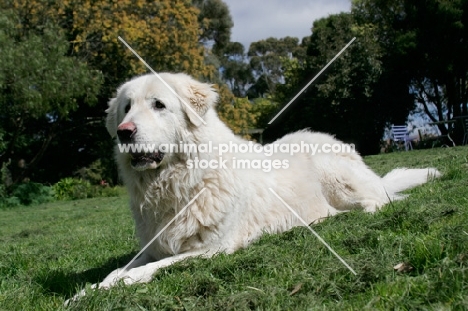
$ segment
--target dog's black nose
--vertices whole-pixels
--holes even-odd
[[[119,125],[117,130],[117,134],[119,139],[121,143],[129,143],[131,142],[133,137],[137,131],[137,129],[136,125],[132,122],[127,122]]]

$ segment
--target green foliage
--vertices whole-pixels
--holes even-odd
[[[20,205],[35,205],[52,201],[54,198],[53,192],[51,187],[40,184],[41,183],[29,182],[29,181],[18,184],[12,186],[11,175],[7,167],[10,163],[4,163],[0,173],[1,178],[0,183],[0,207],[14,207]]]
[[[252,102],[252,106],[251,113],[255,116],[256,120],[255,125],[256,128],[263,129],[267,127],[269,121],[273,118],[275,114],[278,110],[279,104],[270,98],[255,98]]]
[[[112,97],[116,87],[129,78],[148,71],[145,66],[117,39],[119,35],[125,40],[157,71],[176,71],[185,72],[205,80],[214,78],[216,60],[207,63],[207,56],[214,56],[209,45],[200,44],[214,42],[216,49],[222,49],[229,37],[232,24],[227,5],[221,1],[215,0],[192,1],[146,0],[109,2],[105,1],[86,1],[6,0],[0,4],[0,27],[0,44],[2,51],[0,58],[0,103],[3,121],[0,126],[0,163],[10,158],[16,164],[21,158],[26,161],[25,171],[11,169],[14,182],[19,182],[26,177],[36,181],[55,183],[61,178],[66,177],[100,159],[103,170],[100,175],[111,183],[118,183],[116,169],[111,156],[113,144],[106,131],[103,119],[108,100]],[[2,91],[1,86],[7,86],[17,93]],[[37,119],[31,120],[33,112]],[[86,77],[93,78],[86,83]],[[75,94],[76,89],[82,93]]]
[[[251,97],[264,97],[268,94],[272,95],[275,91],[276,85],[282,82],[284,72],[282,59],[285,58],[291,59],[293,58],[302,60],[305,55],[305,49],[303,45],[299,44],[299,39],[294,37],[276,38],[271,37],[264,40],[253,42],[250,46],[247,54],[250,59],[250,66],[255,76],[256,80],[249,90],[248,95]]]
[[[123,191],[120,187],[111,187],[104,183],[97,185],[93,185],[87,180],[67,177],[60,180],[60,181],[53,185],[53,190],[56,200],[74,200],[98,197],[113,197],[121,195]]]
[[[252,105],[247,98],[236,98],[229,89],[225,85],[221,85],[218,90],[220,97],[219,103],[216,109],[221,120],[226,123],[233,132],[248,137],[247,133],[249,128],[254,128],[256,120],[255,115],[252,114]]]
[[[52,187],[43,185],[43,184],[32,182],[25,182],[15,186],[9,199],[7,200],[15,200],[16,197],[18,201],[21,205],[35,205],[43,203],[50,202],[54,200],[54,195]]]
[[[307,82],[319,72],[353,37],[357,38],[347,50],[305,91],[274,123],[267,133],[267,140],[273,140],[287,133],[304,128],[330,133],[347,142],[355,144],[358,151],[364,154],[377,153],[386,122],[393,114],[401,112],[392,110],[395,106],[387,107],[384,102],[376,100],[375,89],[382,74],[382,70],[380,58],[382,54],[381,48],[374,39],[372,27],[359,27],[355,22],[352,15],[348,13],[342,13],[315,21],[311,37],[306,41],[307,55],[303,63],[295,60],[282,59],[286,70],[285,77],[285,84],[277,86],[276,100],[284,105],[299,92]]]
[[[21,205],[21,203],[18,197],[14,196],[6,196],[0,198],[0,208],[9,208],[16,207]]]
[[[213,42],[212,50],[214,54],[220,56],[225,48],[229,43],[231,33],[231,29],[234,25],[227,4],[220,0],[194,0],[193,3],[200,11],[198,18],[198,22],[201,29],[200,32],[201,32],[199,40],[204,43]]]
[[[66,41],[64,32],[54,23],[46,22],[33,28],[26,28],[17,12],[10,9],[4,9],[0,8],[0,44],[2,48],[0,55],[0,116],[3,120],[0,124],[0,163],[7,163],[11,158],[11,163],[25,162],[21,170],[12,165],[10,168],[13,184],[21,182],[25,177],[31,177],[31,172],[42,158],[50,145],[59,133],[64,122],[81,106],[89,106],[95,104],[102,79],[101,72],[94,70],[90,70],[88,66],[75,57],[67,55],[71,45]]]
[[[224,48],[224,52],[221,58],[222,68],[222,79],[228,84],[233,94],[237,97],[245,97],[249,85],[255,81],[250,66],[247,61],[244,51],[244,46],[238,42],[231,42]]]
[[[97,189],[99,190],[98,193],[99,195],[96,197],[118,197],[126,194],[126,190],[124,187],[120,186],[116,186],[112,187],[108,186],[101,186]]]
[[[90,182],[85,180],[67,177],[62,179],[53,186],[53,188],[56,199],[61,200],[69,200],[84,199],[92,196],[92,187]]]
[[[358,38],[284,114],[265,134],[266,139],[271,141],[289,132],[308,127],[314,130],[336,134],[338,138],[355,144],[362,154],[376,153],[385,127],[388,123],[402,124],[411,113],[436,121],[468,114],[468,64],[466,56],[468,51],[468,2],[463,0],[451,1],[432,0],[428,1],[408,0],[387,1],[373,0],[355,0],[350,13],[333,15],[314,22],[311,36],[301,44],[307,51],[305,58],[298,57],[290,59],[283,57],[281,61],[273,57],[275,46],[282,47],[277,41],[272,49],[268,43],[269,39],[253,44],[249,51],[252,68],[256,68],[257,72],[265,72],[266,68],[274,69],[258,79],[252,89],[267,90],[276,85],[276,89],[273,93],[276,101],[285,104],[300,90],[352,37]],[[459,143],[463,135],[462,131],[457,129],[462,124],[454,123],[455,131],[451,134]],[[441,124],[438,129],[445,135],[451,130]],[[284,77],[285,84],[275,84],[277,76]]]
[[[47,24],[36,33],[32,31],[22,34],[12,21],[3,16],[0,20],[0,42],[2,46],[2,51],[0,59],[1,79],[0,83],[2,95],[0,103],[3,115],[20,117],[17,123],[26,122],[22,118],[35,120],[43,118],[47,115],[52,119],[60,119],[66,117],[70,111],[76,110],[78,105],[77,97],[86,97],[89,103],[94,103],[100,84],[100,74],[95,71],[89,71],[86,65],[79,62],[74,58],[65,56],[70,45],[64,39],[63,31],[53,25]]]
[[[380,90],[383,98],[388,97],[393,98],[402,94],[411,95],[411,99],[418,104],[414,113],[422,115],[434,122],[462,115],[468,114],[468,86],[466,82],[468,78],[468,64],[466,56],[468,52],[468,2],[464,0],[449,1],[433,0],[424,1],[412,0],[382,1],[372,0],[355,0],[353,4],[352,11],[359,23],[371,25],[375,30],[375,37],[386,52],[382,65],[392,78],[387,80],[390,87],[397,81],[404,84],[405,88],[384,87]],[[446,135],[449,131],[443,124],[438,127],[442,134]],[[462,137],[456,132],[455,139],[460,142]],[[460,124],[453,124],[449,126],[460,126]]]
[[[229,86],[235,96],[238,97],[261,98],[271,96],[275,91],[277,85],[283,82],[284,71],[283,62],[284,59],[303,61],[305,56],[305,47],[306,37],[300,45],[298,38],[288,37],[278,39],[272,37],[265,40],[256,41],[251,44],[247,53],[245,53],[244,46],[238,42],[231,42],[226,45],[220,58],[222,66],[222,78]]]
[[[8,187],[11,183],[11,176],[9,171],[8,168],[7,168],[11,161],[9,161],[5,163],[2,163],[2,166],[0,170],[0,198],[7,197],[7,193]]]
[[[104,168],[100,159],[92,163],[87,167],[83,167],[79,169],[76,173],[80,178],[81,179],[88,181],[92,184],[100,184],[101,182],[105,182],[105,178],[103,176],[105,168]]]

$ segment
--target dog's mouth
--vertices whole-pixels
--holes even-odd
[[[164,157],[164,153],[160,152],[156,152],[154,153],[130,153],[131,159],[131,165],[134,169],[139,170],[153,169],[157,168],[157,167],[163,159]]]

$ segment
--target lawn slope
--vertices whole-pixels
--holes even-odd
[[[409,191],[409,198],[386,206],[374,215],[358,211],[341,214],[314,225],[313,229],[357,272],[356,277],[345,267],[305,228],[297,228],[280,235],[267,235],[253,245],[232,255],[219,255],[212,259],[190,259],[159,271],[151,283],[128,286],[118,286],[107,291],[95,291],[70,306],[70,310],[374,310],[468,310],[468,147],[459,147],[397,153],[367,157],[366,162],[381,175],[396,167],[437,167],[445,175],[440,179]],[[133,223],[127,205],[128,198],[123,196],[116,198],[102,198],[46,204],[0,211],[0,310],[61,310],[64,301],[79,289],[99,281],[112,270],[127,263],[138,251],[138,243],[134,236]],[[402,272],[395,271],[393,267],[402,263]]]

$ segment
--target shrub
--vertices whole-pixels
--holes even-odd
[[[89,197],[93,197],[92,192],[92,187],[90,182],[80,179],[68,177],[62,179],[57,183],[53,187],[55,198],[59,200],[69,200],[84,199]]]
[[[25,205],[31,205],[44,203],[52,201],[54,200],[52,188],[39,183],[31,182],[23,183],[15,187],[9,200],[11,201],[17,198],[20,204]]]
[[[0,208],[16,207],[17,206],[21,205],[20,200],[16,197],[9,197],[3,196],[1,197],[0,198]]]
[[[44,203],[49,202],[54,200],[53,192],[51,187],[39,183],[31,182],[28,182],[13,186],[10,194],[3,192],[0,197],[0,207],[13,207],[21,205],[32,205]]]
[[[68,177],[62,179],[57,183],[53,187],[55,198],[59,200],[72,200],[89,198],[96,197],[111,197],[120,196],[123,192],[122,187],[109,187],[105,181],[101,181],[100,185],[92,185],[89,181],[75,178]]]
[[[2,164],[2,166],[0,170],[0,207],[11,206],[19,205],[19,202],[14,202],[18,204],[12,204],[13,202],[10,203],[8,199],[7,185],[10,178],[10,176],[9,171],[7,167],[10,163],[10,161],[7,162]]]
[[[89,165],[89,166],[81,168],[74,173],[76,175],[82,180],[86,180],[93,184],[97,184],[104,179],[103,176],[103,172],[104,170],[100,160],[97,160]]]
[[[111,187],[107,186],[109,187],[100,187],[100,196],[103,197],[117,197],[122,195],[126,193],[126,191],[124,187],[120,186]]]

